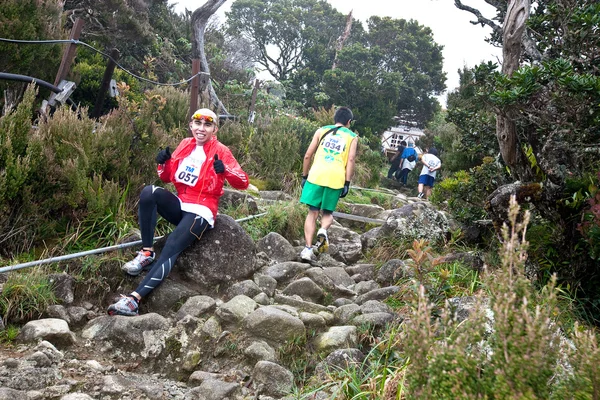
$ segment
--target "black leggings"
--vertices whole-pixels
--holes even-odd
[[[177,226],[169,235],[160,256],[153,264],[151,269],[135,291],[143,298],[159,285],[161,284],[171,271],[179,254],[197,239],[199,240],[209,225],[205,219],[193,213],[182,211],[179,199],[172,193],[160,187],[149,185],[141,191],[138,214],[143,247],[152,247],[155,228],[157,221],[157,214],[159,214],[169,222]]]

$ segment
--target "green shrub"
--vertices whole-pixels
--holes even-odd
[[[381,169],[385,162],[383,155],[380,152],[369,147],[369,145],[359,138],[354,176],[351,184],[362,187],[376,187],[379,181]]]
[[[271,182],[271,189],[283,189],[287,187],[290,191],[295,177],[301,169],[300,141],[295,130],[295,124],[287,117],[275,118],[270,125],[255,128],[251,126],[249,135],[247,139],[247,153],[244,159],[244,168],[248,168],[254,176],[263,178]]]
[[[481,165],[468,171],[459,171],[450,175],[435,185],[431,199],[433,203],[446,208],[458,220],[466,223],[483,218],[487,215],[484,209],[484,202],[488,195],[492,193],[496,188],[505,183],[504,174],[499,165],[490,157],[486,157]]]
[[[524,275],[524,267],[527,245],[523,238],[529,217],[527,212],[522,222],[517,223],[518,207],[513,198],[509,215],[511,227],[503,230],[502,268],[485,278],[485,287],[489,294],[489,307],[493,312],[493,329],[487,328],[487,318],[481,303],[467,320],[458,323],[448,309],[444,309],[440,319],[432,319],[430,302],[423,287],[419,292],[419,300],[415,305],[414,314],[405,328],[405,336],[401,346],[411,360],[406,376],[408,389],[407,398],[466,399],[494,398],[511,399],[552,398],[554,385],[560,358],[561,348],[559,330],[553,322],[557,313],[557,297],[553,279],[541,292],[537,292]]]
[[[62,28],[63,24],[62,1],[58,0],[39,1],[35,0],[5,0],[1,2],[0,13],[0,37],[19,40],[33,40],[66,39],[67,35]],[[2,42],[0,46],[0,71],[30,76],[53,83],[59,65],[63,47],[59,44],[18,44]],[[0,80],[0,92],[4,93],[5,88],[10,87],[22,94],[23,83]],[[43,89],[44,96],[49,95],[49,90]],[[0,100],[0,106],[6,97],[2,96]]]
[[[178,132],[178,137],[183,137],[188,136],[188,116],[190,104],[190,97],[187,92],[168,86],[158,86],[147,92],[145,96],[147,100],[151,99],[157,101],[158,105],[156,109],[153,113],[154,122],[165,132]]]
[[[20,331],[20,329],[16,326],[11,324],[6,327],[2,330],[0,330],[0,343],[9,344],[13,343],[18,335]]]
[[[75,82],[77,88],[71,96],[72,101],[79,106],[93,112],[95,106],[102,82],[102,78],[107,67],[108,59],[95,51],[86,47],[82,47],[77,50],[77,61],[69,71],[70,75],[66,78]],[[120,92],[118,96],[127,96],[133,101],[141,102],[143,97],[140,86],[140,82],[135,78],[121,69],[115,68],[112,79],[121,84],[130,87],[127,92]],[[120,100],[116,97],[111,97],[107,94],[103,100],[101,114],[103,115],[118,107]],[[99,45],[92,43],[91,45],[97,48]]]
[[[38,127],[32,127],[32,112],[35,101],[35,89],[29,87],[17,109],[0,118],[0,238],[3,244],[0,254],[9,257],[29,251],[38,243],[59,237],[66,238],[56,250],[63,250],[67,244],[76,248],[114,243],[122,235],[127,235],[135,224],[137,199],[143,186],[158,181],[153,160],[159,148],[168,145],[175,146],[188,132],[173,125],[171,132],[166,133],[158,122],[164,107],[164,97],[150,94],[139,104],[123,95],[121,107],[95,121],[66,107],[61,107],[50,117],[39,122]]]

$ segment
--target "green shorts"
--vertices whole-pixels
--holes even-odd
[[[322,210],[334,211],[339,200],[342,189],[333,189],[313,184],[309,182],[306,182],[301,193],[300,202]]]

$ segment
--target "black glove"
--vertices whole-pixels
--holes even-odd
[[[166,149],[160,150],[155,159],[157,164],[163,164],[171,158],[171,154],[170,149],[167,145]]]
[[[340,199],[341,198],[345,197],[348,193],[349,191],[350,181],[345,181],[344,186],[340,195]]]
[[[220,174],[225,172],[225,167],[223,161],[219,159],[217,154],[214,155],[214,160],[213,165],[214,169],[217,174]]]
[[[303,175],[302,178],[301,183],[301,187],[303,188],[307,180],[308,175]]]

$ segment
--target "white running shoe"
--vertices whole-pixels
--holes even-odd
[[[307,261],[309,262],[313,260],[313,249],[309,247],[305,247],[302,251],[300,255],[300,256],[303,261]]]
[[[121,269],[129,275],[136,276],[140,274],[142,270],[154,262],[154,257],[155,253],[153,251],[145,250],[140,250],[135,258],[123,265],[122,265]]]
[[[138,301],[132,296],[121,295],[120,300],[113,304],[109,306],[107,311],[109,315],[135,316],[139,315]]]
[[[317,239],[316,243],[314,247],[314,251],[316,254],[320,254],[325,252],[328,250],[329,246],[327,233],[326,229],[322,228],[321,227],[318,231],[317,235]]]

